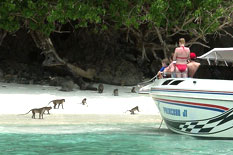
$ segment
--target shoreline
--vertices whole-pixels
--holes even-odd
[[[161,118],[160,115],[141,115],[139,114],[131,115],[123,114],[125,115],[115,114],[58,114],[44,115],[44,119],[38,119],[38,117],[35,118],[37,119],[32,119],[30,113],[30,116],[25,115],[7,114],[0,114],[0,125],[68,125],[89,124],[113,124],[117,123],[119,124],[123,124],[138,123],[136,124],[145,123],[157,123],[161,122]]]

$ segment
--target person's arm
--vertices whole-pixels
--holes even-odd
[[[162,79],[163,75],[162,77],[162,72],[160,71],[158,71],[157,76],[158,79]]]
[[[188,51],[188,56],[187,60],[190,61],[190,48]]]

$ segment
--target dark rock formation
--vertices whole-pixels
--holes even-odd
[[[0,81],[5,82],[12,82],[30,84],[46,84],[56,86],[61,86],[61,90],[66,91],[70,91],[74,89],[73,85],[78,84],[81,90],[88,88],[92,90],[96,90],[98,89],[84,82],[92,82],[119,85],[135,85],[140,82],[145,78],[150,78],[154,76],[161,67],[161,63],[159,59],[155,60],[152,56],[149,57],[150,61],[143,61],[141,57],[141,51],[138,51],[134,45],[124,42],[120,33],[113,32],[109,35],[101,34],[95,34],[84,30],[68,34],[56,34],[50,35],[58,54],[61,58],[72,64],[76,64],[85,70],[85,69],[92,68],[96,70],[96,75],[93,81],[90,81],[84,78],[78,77],[74,78],[65,68],[59,67],[42,67],[42,64],[44,57],[36,46],[29,34],[26,31],[22,30],[16,33],[16,35],[7,35],[0,46]],[[215,38],[212,36],[208,37],[210,48],[219,47],[233,47],[233,38],[225,36]],[[190,51],[196,52],[197,56],[201,55],[209,50],[198,45],[193,45]],[[65,79],[68,75],[71,79]]]

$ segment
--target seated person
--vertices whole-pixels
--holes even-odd
[[[176,77],[175,68],[176,61],[173,61],[173,59],[174,53],[172,53],[169,60],[170,61],[170,65],[169,63],[168,67],[165,68],[163,74],[163,76],[175,78]]]
[[[163,76],[164,78],[163,73],[166,68],[166,66],[167,68],[169,64],[169,60],[167,59],[163,59],[162,62],[162,68],[158,71],[157,76],[159,79],[163,78]]]
[[[187,63],[188,71],[188,77],[193,77],[200,65],[200,63],[196,62],[195,63],[196,58],[196,54],[192,52],[190,54],[190,60],[188,64]]]
[[[176,61],[171,61],[171,62],[168,67],[167,66],[164,70],[164,76],[169,77],[175,78],[176,77],[176,73],[174,72],[175,68]]]

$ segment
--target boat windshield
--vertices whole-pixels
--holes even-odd
[[[232,62],[233,60],[233,48],[215,48],[210,51],[206,53],[201,56],[197,57],[199,59],[203,59],[207,60],[209,64],[211,64],[210,61],[212,60],[216,62],[217,62],[221,61],[225,63],[226,66],[228,66],[228,63],[226,62]]]
[[[197,71],[194,76],[194,78],[211,79],[216,79],[233,80],[233,69],[232,65],[233,59],[233,48],[215,48],[210,51],[196,58],[201,62],[201,65]]]

